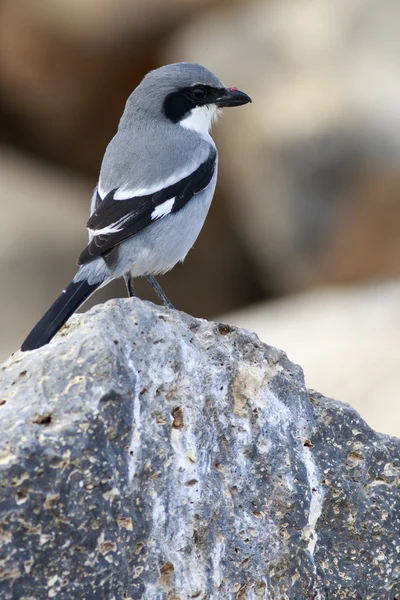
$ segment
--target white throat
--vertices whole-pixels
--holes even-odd
[[[192,109],[189,115],[180,121],[180,125],[186,129],[198,132],[202,135],[208,135],[210,129],[212,124],[218,117],[220,111],[215,104],[210,104]]]

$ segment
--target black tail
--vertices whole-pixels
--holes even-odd
[[[22,351],[34,350],[48,343],[55,335],[68,319],[83,302],[99,287],[100,283],[90,285],[85,281],[75,283],[71,282],[41,319],[35,326],[21,346]]]

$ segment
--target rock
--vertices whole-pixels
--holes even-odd
[[[164,60],[172,61],[181,56],[207,64],[229,85],[239,86],[251,95],[254,103],[238,111],[226,111],[216,133],[221,151],[220,170],[225,192],[231,198],[228,206],[258,270],[259,279],[266,291],[280,294],[299,290],[321,282],[344,282],[382,276],[399,276],[400,238],[397,231],[400,218],[399,190],[400,130],[400,86],[397,74],[400,38],[394,25],[400,19],[400,4],[396,1],[367,0],[363,2],[296,0],[259,0],[238,4],[233,11],[216,6],[194,22],[184,25],[171,41]]]
[[[342,287],[333,287],[296,294],[278,300],[261,303],[236,312],[222,315],[221,319],[234,325],[252,330],[264,341],[285,349],[291,359],[301,364],[304,370],[307,386],[320,390],[326,394],[351,404],[374,429],[397,437],[400,433],[399,389],[400,356],[399,352],[400,324],[398,316],[400,301],[400,280],[371,282],[367,284]]]
[[[393,600],[400,592],[399,516],[399,440],[373,432],[352,408],[306,389],[301,369],[289,361],[284,353],[261,343],[254,334],[225,325],[202,321],[137,300],[113,301],[73,318],[51,344],[35,352],[12,356],[3,367],[1,380],[0,493],[0,595],[3,600],[36,598],[83,599],[185,600],[191,598],[222,600],[333,599],[346,598]]]

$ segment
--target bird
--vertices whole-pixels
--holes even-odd
[[[154,276],[169,272],[178,262],[183,261],[199,235],[211,204],[216,185],[218,169],[218,152],[210,133],[211,126],[224,107],[235,107],[251,102],[251,98],[236,87],[227,87],[207,68],[197,63],[181,62],[162,66],[147,73],[128,99],[115,135],[107,147],[102,161],[98,182],[91,199],[90,217],[87,223],[89,241],[77,260],[79,268],[73,279],[31,331],[21,346],[21,351],[31,351],[49,343],[74,312],[98,289],[116,278],[124,277],[129,296],[135,295],[133,278],[146,276],[166,307],[174,308]]]

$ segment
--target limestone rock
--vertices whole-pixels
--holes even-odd
[[[399,515],[399,441],[373,432],[351,408],[306,389],[301,369],[290,362],[284,353],[261,343],[253,333],[199,320],[136,300],[112,301],[73,318],[50,345],[32,353],[16,354],[3,366],[0,385],[1,410],[0,463],[0,595],[2,599],[137,599],[290,600],[347,598],[393,600],[400,592]]]
[[[295,294],[279,300],[260,303],[233,313],[222,315],[221,319],[234,325],[255,331],[262,341],[267,341],[277,347],[284,348],[290,358],[302,365],[305,374],[306,385],[351,404],[373,428],[383,433],[400,436],[399,388],[400,356],[399,350],[400,338],[399,308],[400,304],[400,280],[380,281],[343,287],[332,287]]]

